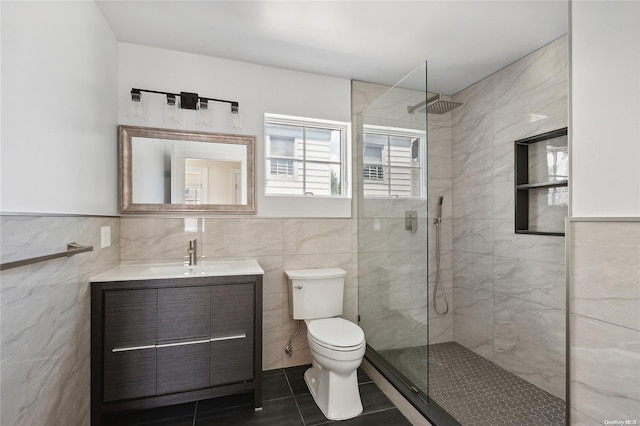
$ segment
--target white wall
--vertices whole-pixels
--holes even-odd
[[[275,68],[181,52],[124,43],[119,44],[119,77],[118,86],[119,120],[120,124],[252,135],[257,137],[256,157],[257,169],[257,199],[258,217],[300,217],[311,216],[334,217],[351,217],[351,199],[264,197],[264,113],[280,114],[350,122],[350,80]],[[145,122],[133,121],[127,117],[130,98],[130,89],[135,88],[172,92],[197,92],[200,96],[239,101],[242,118],[242,129],[234,129],[227,126],[225,116],[228,104],[214,104],[214,124],[212,128],[201,129],[196,126],[195,111],[183,110],[183,119],[181,125],[171,125],[162,121],[162,105],[165,99],[160,95],[143,94],[147,116]]]
[[[117,78],[117,41],[94,2],[31,2],[3,1],[1,22],[2,40],[2,83],[1,178],[1,212],[96,214],[112,215],[117,213],[117,107],[116,100]]]
[[[573,1],[572,6],[572,173],[571,185],[573,217],[610,217],[640,216],[640,2],[592,1]]]

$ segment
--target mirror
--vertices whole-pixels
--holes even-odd
[[[200,213],[255,214],[255,137],[251,136],[221,134],[128,126],[118,126],[119,144],[120,213]]]

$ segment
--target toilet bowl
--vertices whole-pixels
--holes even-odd
[[[331,420],[345,420],[359,415],[363,410],[358,387],[357,376],[357,369],[361,364],[366,348],[366,344],[362,330],[356,325],[341,318],[328,318],[307,321],[307,337],[313,361],[312,366],[304,373],[305,381],[316,403],[325,416]]]
[[[325,416],[331,420],[345,420],[359,415],[363,409],[358,388],[357,369],[361,364],[366,348],[365,334],[359,326],[345,319],[337,317],[343,310],[344,279],[347,273],[339,268],[299,270],[285,271],[289,279],[290,308],[293,319],[304,320],[307,325],[307,338],[312,358],[312,366],[304,374],[305,381],[317,405]]]

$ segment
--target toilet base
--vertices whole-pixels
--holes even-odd
[[[313,366],[306,371],[304,375],[305,381],[315,402],[327,419],[332,420],[346,420],[357,416],[362,413],[363,409],[360,397],[357,379],[357,371],[355,368],[352,372],[345,374],[338,373],[322,368],[314,359]]]

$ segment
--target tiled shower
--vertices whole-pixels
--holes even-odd
[[[360,322],[369,344],[402,378],[447,409],[446,394],[435,379],[447,367],[434,356],[458,348],[469,353],[467,358],[490,362],[498,375],[497,385],[509,383],[548,397],[546,405],[555,407],[552,420],[535,417],[543,424],[564,424],[564,406],[566,375],[565,334],[566,313],[565,238],[560,236],[514,234],[514,141],[567,126],[567,39],[566,35],[448,98],[463,105],[445,114],[409,114],[406,108],[426,100],[424,92],[409,89],[401,82],[391,89],[354,81],[352,99],[360,133],[369,126],[398,127],[427,130],[427,200],[404,198],[371,198],[362,195],[363,175],[358,173],[358,253]],[[444,307],[443,293],[450,305],[449,313],[438,315],[433,308],[436,256],[433,220],[439,196],[444,196],[441,226],[440,256],[442,289],[436,302]],[[405,231],[405,212],[411,210],[418,213],[418,232]],[[474,423],[451,406],[451,411],[462,425]],[[420,67],[407,77],[406,82],[424,75],[425,67]],[[514,394],[514,389],[502,391],[502,395]]]

